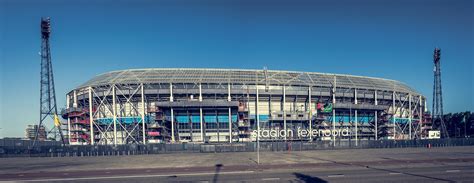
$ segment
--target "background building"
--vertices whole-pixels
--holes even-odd
[[[47,139],[47,133],[45,127],[42,125],[38,130],[38,125],[28,125],[26,129],[25,130],[25,138],[30,140],[34,140],[35,138],[36,131],[39,130],[38,133],[38,139],[36,140],[43,141]]]
[[[108,72],[95,77],[67,94],[67,107],[62,115],[67,121],[67,134],[70,144],[117,144],[179,142],[242,142],[255,140],[251,133],[256,129],[259,121],[261,129],[286,130],[306,129],[311,130],[330,130],[349,129],[350,136],[324,137],[319,136],[303,137],[294,137],[260,138],[264,141],[302,140],[306,141],[323,140],[337,140],[413,139],[426,137],[430,124],[429,115],[425,115],[426,98],[408,86],[398,81],[368,77],[324,73],[262,70],[218,69],[184,69],[137,69]]]

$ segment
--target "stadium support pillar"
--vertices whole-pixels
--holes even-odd
[[[358,111],[356,109],[355,111],[355,141],[356,139],[355,145],[358,146],[358,117],[357,119],[358,115]],[[354,89],[354,100],[355,98],[354,102],[357,106],[358,103],[357,98],[357,89]]]
[[[357,89],[354,89],[354,104],[358,104],[357,93]]]
[[[141,105],[142,109],[141,113],[142,127],[142,143],[145,144],[146,144],[146,140],[145,123],[145,101],[144,90],[144,86],[142,82],[141,84]]]
[[[200,133],[201,141],[203,142],[205,141],[204,137],[203,124],[203,116],[202,107],[199,108],[200,114]],[[200,82],[199,85],[199,102],[202,102],[202,86]]]
[[[312,101],[311,96],[312,92],[311,90],[311,86],[309,86],[308,91],[308,102],[309,108],[308,106],[309,112],[308,118],[309,128],[310,140],[311,142],[313,138],[312,137],[312,119],[311,121],[312,117],[312,106],[311,99]]]
[[[171,110],[171,141],[174,142],[175,142],[174,127],[174,112],[172,107]],[[170,91],[170,102],[173,102],[174,98],[173,100],[173,86],[171,82],[169,85],[170,89],[169,87]]]
[[[69,109],[70,107],[70,95],[68,94],[66,94],[66,109]]]
[[[171,141],[174,142],[175,142],[174,127],[174,112],[172,107],[171,110]]]
[[[375,126],[375,140],[378,140],[378,112],[376,109],[374,114]],[[377,96],[377,91],[375,91],[374,96],[375,101],[375,105],[378,105]]]
[[[423,96],[419,95],[419,139],[423,138],[422,137],[423,129],[422,131],[423,123],[423,114],[422,101],[422,97]]]
[[[228,120],[229,128],[228,128],[229,130],[229,143],[232,143],[232,122],[231,113],[231,109],[229,106],[228,111],[228,118],[229,122]]]
[[[412,112],[413,114],[412,110],[412,106],[411,101],[412,103],[412,97],[410,93],[409,95],[409,138],[411,141],[412,137]]]
[[[174,101],[173,96],[173,86],[171,82],[169,86],[170,86],[170,102],[173,102]]]
[[[228,95],[227,100],[230,101],[231,101],[231,91],[230,86],[231,88],[230,83],[228,83],[228,89],[227,87],[228,91]]]
[[[70,119],[68,116],[67,120],[68,134],[68,144],[71,144],[70,138],[71,136],[70,130],[71,128]],[[68,93],[66,96],[66,109],[67,111],[70,107],[70,96]]]
[[[283,115],[283,127],[286,134],[287,132],[286,116],[286,107],[285,109],[286,105],[286,86],[284,85],[282,86],[283,90],[283,99],[282,103],[283,107],[282,105]],[[285,142],[287,139],[287,135],[285,135],[284,138]]]
[[[260,139],[259,140],[260,129],[259,112],[258,108],[259,98],[258,86],[256,82],[256,100],[255,98],[256,102],[255,113],[257,125],[257,164],[259,164],[260,154],[259,156],[260,147],[259,143]],[[286,127],[285,125],[285,129],[286,131]]]
[[[90,144],[93,145],[94,145],[94,131],[93,120],[94,116],[92,104],[93,104],[92,99],[93,101],[92,94],[92,88],[90,85],[88,89],[89,99],[89,114],[90,130]]]
[[[393,131],[393,140],[397,139],[396,138],[396,130],[395,117],[397,110],[395,108],[395,91],[393,91],[392,98],[392,109],[393,115],[392,115]]]
[[[200,131],[201,141],[203,142],[205,141],[204,137],[203,122],[203,116],[202,107],[199,108],[200,112]]]
[[[231,109],[229,106],[228,111],[228,122],[229,128],[228,126],[229,134],[229,143],[232,143],[232,124],[231,113]],[[231,87],[230,83],[228,83],[228,97],[227,99],[230,103],[231,99],[231,91],[230,87]]]
[[[117,144],[117,127],[116,129],[117,125],[116,126],[117,122],[117,117],[116,113],[117,115],[116,108],[116,94],[115,87],[116,89],[115,85],[113,85],[112,91],[113,105],[112,103],[113,107],[113,126],[114,138],[113,143],[114,141],[114,146],[118,145]]]
[[[334,80],[332,92],[332,98],[333,102],[332,111],[333,114],[332,119],[332,128],[333,132],[331,133],[333,137],[333,145],[334,147],[336,143],[335,140],[335,133],[334,135],[336,121],[335,116],[335,106],[336,100],[335,96],[336,88],[336,77],[334,74]]]
[[[73,107],[76,108],[77,108],[77,94],[75,89],[73,92]]]
[[[200,82],[199,85],[199,102],[202,102],[202,87]]]

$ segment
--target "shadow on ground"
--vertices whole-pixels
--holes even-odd
[[[320,183],[324,183],[328,182],[324,180],[317,177],[315,177],[299,173],[293,173],[297,179],[302,181],[304,182],[311,183],[315,182]]]
[[[223,165],[221,164],[216,164],[215,166],[216,168],[215,173],[213,179],[213,183],[218,182],[218,178],[220,170]]]
[[[388,169],[372,167],[368,165],[362,164],[356,164],[341,162],[336,161],[327,159],[312,157],[305,156],[301,155],[296,155],[299,156],[307,158],[311,158],[323,161],[330,162],[337,164],[349,166],[357,166],[375,170],[387,172],[392,173],[401,173],[401,174],[413,176],[420,177],[433,180],[433,181],[437,181],[454,182],[453,180],[446,179],[429,176],[428,176],[417,174],[401,171],[392,170]],[[381,158],[385,159],[398,160],[398,159],[383,157]]]

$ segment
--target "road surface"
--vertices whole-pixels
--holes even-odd
[[[162,156],[158,155],[138,156],[98,157],[85,157],[63,158],[8,158],[0,159],[0,181],[43,182],[190,182],[329,182],[474,182],[474,147],[445,147],[432,149],[415,148],[401,149],[356,149],[341,151],[272,152],[262,153],[262,164],[256,165],[252,158],[253,153],[227,153],[209,154],[215,157],[210,159],[207,154],[179,154]],[[182,159],[186,159],[194,157],[193,161],[183,163]],[[84,161],[91,164],[84,166],[80,161]],[[238,162],[243,159],[248,158],[245,162]],[[160,162],[165,164],[155,165]],[[97,163],[92,163],[93,159]],[[207,160],[208,162],[200,163]]]

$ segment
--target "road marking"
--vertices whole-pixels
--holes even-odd
[[[328,177],[344,177],[344,175],[342,174],[339,174],[335,175],[328,175]]]
[[[142,178],[159,177],[180,176],[192,176],[211,175],[215,175],[215,172],[209,172],[207,173],[196,173],[180,174],[176,174],[156,175],[140,175],[120,176],[99,177],[91,177],[71,178],[65,178],[45,179],[39,179],[23,180],[20,181],[24,182],[33,182],[44,181],[48,182],[55,181],[64,181],[85,180],[90,180],[109,179],[113,179],[134,178]],[[247,174],[255,172],[253,171],[235,171],[233,172],[220,172],[220,175],[229,174]]]
[[[280,180],[280,178],[263,178],[260,180],[265,181],[271,181]]]
[[[402,173],[393,172],[388,173],[391,175],[400,175]]]
[[[456,172],[460,172],[460,170],[446,170],[446,172],[451,173]]]

